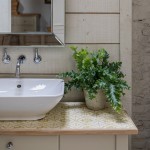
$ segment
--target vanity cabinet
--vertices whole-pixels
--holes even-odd
[[[67,135],[53,136],[50,135],[46,136],[0,136],[0,150],[128,150],[128,136],[118,136],[120,137],[113,135]]]
[[[64,102],[60,103],[46,115],[46,117],[40,120],[32,121],[0,121],[0,150],[8,150],[7,145],[11,142],[13,143],[13,148],[9,150],[128,150],[128,135],[137,134],[138,130],[129,116],[125,112],[121,114],[115,113],[111,108],[107,108],[103,110],[97,111],[92,111],[86,108],[85,103],[75,102]]]
[[[58,136],[0,136],[0,150],[59,150],[58,147],[58,138],[59,140]],[[10,143],[10,142],[14,145],[9,145]]]
[[[40,29],[39,25],[40,23],[40,19],[39,15],[31,15],[27,16],[21,15],[15,15],[17,16],[12,16],[12,32],[35,32],[40,30],[39,27]]]

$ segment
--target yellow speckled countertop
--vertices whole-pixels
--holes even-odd
[[[115,113],[112,109],[108,108],[105,109],[100,111],[94,111],[87,109],[84,103],[76,102],[63,102],[65,103],[60,103],[52,110],[46,115],[46,117],[40,120],[34,121],[0,121],[0,134],[7,135],[50,135],[71,134],[126,134],[128,135],[133,134],[137,134],[138,131],[132,120],[128,117],[126,113],[120,114]]]

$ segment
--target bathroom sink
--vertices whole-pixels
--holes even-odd
[[[0,120],[37,120],[42,118],[45,117],[46,113],[48,112],[56,106],[62,98],[64,94],[64,81],[61,79],[43,79],[37,78],[39,79],[25,78],[0,78]]]

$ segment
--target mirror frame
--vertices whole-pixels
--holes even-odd
[[[48,35],[52,36],[53,35],[56,40],[61,44],[57,45],[28,45],[0,45],[0,47],[40,47],[64,47],[65,45],[65,0],[51,0],[51,18],[52,32],[48,33],[48,32],[43,33],[45,34],[39,34],[42,35]],[[2,26],[3,27],[2,29],[0,29],[0,35],[36,35],[40,35],[35,32],[35,34],[27,33],[24,32],[20,33],[12,33],[11,30],[11,0],[1,0],[8,3],[7,6],[10,9],[2,10],[6,12],[8,19],[10,23],[10,26],[9,24],[5,26],[6,23],[4,21],[3,25],[2,23],[0,23],[0,27]],[[5,31],[5,28],[3,31],[4,26],[8,28],[8,32]],[[3,16],[0,18],[1,19],[3,20],[7,17]],[[1,9],[0,12],[1,14]]]

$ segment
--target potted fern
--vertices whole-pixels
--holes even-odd
[[[68,78],[67,82],[65,84],[65,92],[67,93],[73,87],[83,90],[85,95],[85,100],[88,108],[95,110],[101,109],[104,108],[105,104],[105,100],[110,104],[115,111],[120,112],[122,109],[121,96],[125,94],[124,91],[126,89],[130,89],[127,83],[123,78],[126,76],[122,73],[121,68],[122,63],[120,62],[109,62],[109,55],[105,49],[101,49],[97,51],[93,52],[89,52],[87,48],[79,50],[78,49],[78,48],[73,46],[71,48],[73,52],[73,57],[76,63],[77,69],[77,71],[72,70],[72,71],[59,74],[63,78]]]

